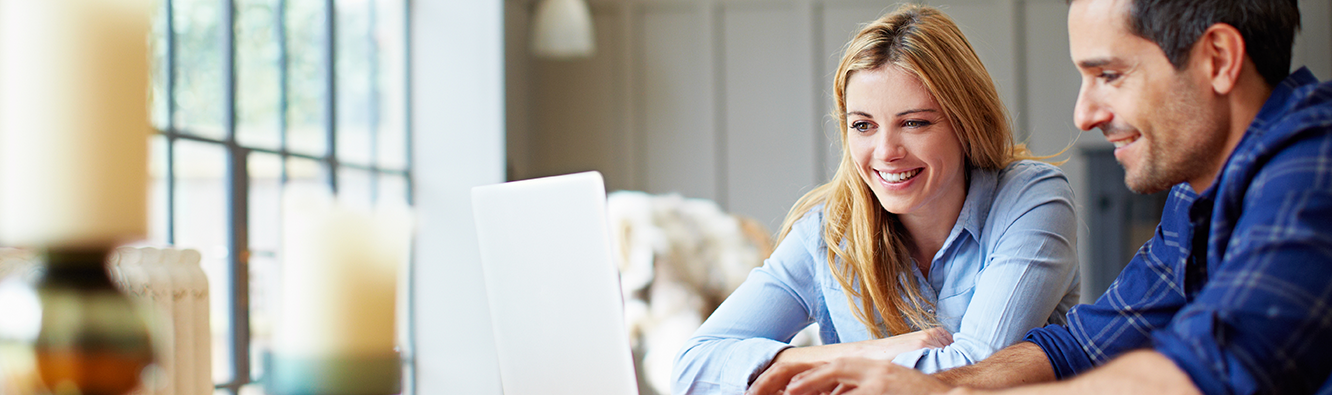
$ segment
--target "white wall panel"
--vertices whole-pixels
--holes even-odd
[[[1080,83],[1079,74],[1070,60],[1068,49],[1068,35],[1065,22],[1067,7],[1061,2],[1036,2],[1025,5],[1026,19],[1035,22],[1027,25],[1025,40],[1030,47],[1043,49],[1039,51],[1029,51],[1025,54],[1026,60],[1025,80],[1029,81],[1027,88],[1026,110],[1028,133],[1030,137],[1029,147],[1038,155],[1048,155],[1057,153],[1078,138],[1078,130],[1073,122],[1073,111]],[[1100,135],[1089,135],[1087,139],[1095,141]]]
[[[412,281],[416,388],[412,393],[498,395],[502,393],[487,301],[471,210],[470,187],[504,181],[505,118],[504,59],[504,5],[501,0],[420,0],[410,2],[411,34],[411,114],[414,197],[417,225]],[[467,61],[461,63],[459,54],[466,54]]]
[[[816,183],[814,151],[816,125],[812,115],[812,98],[809,94],[812,62],[808,62],[808,35],[790,28],[800,24],[796,9],[788,6],[737,6],[723,8],[724,118],[727,198],[726,205],[731,211],[754,217],[776,230],[792,204]]]
[[[644,189],[653,193],[679,193],[687,197],[714,199],[718,197],[717,184],[717,144],[713,111],[712,58],[705,30],[710,28],[709,18],[700,7],[653,7],[644,10],[642,18],[643,44],[639,55],[642,62],[641,75],[641,126],[644,161]]]
[[[1013,0],[936,0],[929,3],[938,7],[951,17],[966,37],[996,84],[999,94],[1017,125],[1022,124],[1016,119],[1022,116],[1018,68],[1022,57],[1018,55],[1018,45],[1014,42],[1016,21],[1013,10]],[[1018,138],[1026,137],[1025,131],[1020,129],[1015,131]]]
[[[1301,32],[1297,34],[1292,60],[1292,68],[1306,66],[1321,80],[1332,79],[1332,1],[1324,0],[1300,0],[1299,5],[1301,13],[1302,25]]]
[[[842,156],[841,135],[844,131],[838,129],[836,119],[832,114],[834,108],[833,93],[833,82],[838,65],[844,53],[845,46],[863,25],[892,10],[893,6],[885,5],[857,4],[825,4],[821,11],[818,47],[815,52],[820,58],[817,82],[820,90],[818,100],[822,105],[817,116],[823,126],[824,141],[820,142],[826,149],[822,175],[825,182],[834,174]]]

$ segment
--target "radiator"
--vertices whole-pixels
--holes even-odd
[[[200,265],[200,255],[196,250],[146,247],[120,247],[109,257],[109,268],[112,281],[133,299],[141,303],[153,337],[158,357],[156,363],[144,372],[142,387],[131,394],[152,395],[204,395],[213,393],[214,386],[211,369],[211,331],[209,321],[209,289],[207,279]]]

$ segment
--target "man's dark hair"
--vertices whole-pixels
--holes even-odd
[[[1301,24],[1297,0],[1133,0],[1128,15],[1128,25],[1130,32],[1158,44],[1176,70],[1182,70],[1188,62],[1191,49],[1207,28],[1217,23],[1224,23],[1238,29],[1245,43],[1245,51],[1269,86],[1275,86],[1289,74],[1294,36]]]

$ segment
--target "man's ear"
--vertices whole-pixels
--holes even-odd
[[[1247,52],[1242,35],[1232,26],[1222,23],[1217,23],[1209,27],[1199,38],[1193,55],[1197,57],[1195,65],[1203,67],[1215,93],[1222,95],[1229,94],[1238,83],[1244,65]]]

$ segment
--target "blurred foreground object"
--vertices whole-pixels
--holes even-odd
[[[0,284],[0,303],[7,311],[4,324],[0,326],[0,353],[6,376],[25,388],[14,389],[21,394],[49,392],[57,394],[110,395],[125,394],[138,385],[141,372],[153,361],[153,352],[144,318],[132,301],[114,287],[107,273],[105,250],[52,249],[39,256],[36,278],[24,279],[14,275]],[[42,385],[32,380],[36,376]]]
[[[19,313],[5,317],[5,329],[0,330],[1,365],[32,366],[46,389],[27,387],[15,391],[47,391],[57,394],[120,395],[137,386],[142,369],[150,363],[153,355],[146,324],[134,304],[113,286],[106,270],[107,256],[116,244],[141,239],[146,232],[149,118],[150,0],[0,0],[0,192],[0,244],[32,248],[40,253],[41,275],[29,281],[6,281],[0,304]]]
[[[654,195],[632,191],[619,191],[608,194],[607,208],[625,303],[625,317],[630,333],[642,394],[670,394],[670,374],[674,358],[682,346],[713,310],[745,280],[752,269],[761,265],[773,250],[772,233],[754,219],[727,213],[711,200],[684,198],[678,195]],[[791,344],[806,345],[816,338],[803,331]]]
[[[409,253],[411,237],[411,214],[405,207],[383,208],[373,212],[346,207],[325,193],[296,189],[284,196],[283,249],[279,314],[274,329],[274,348],[267,358],[266,392],[277,395],[385,395],[401,393],[402,363],[396,348],[397,284]]]

